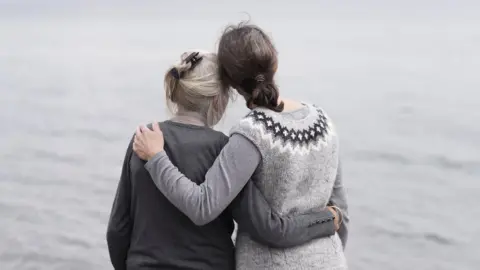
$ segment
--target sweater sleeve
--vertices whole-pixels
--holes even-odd
[[[331,236],[335,234],[334,218],[332,213],[326,209],[320,209],[316,212],[283,216],[273,210],[262,193],[256,186],[253,181],[249,181],[242,192],[231,205],[233,216],[239,225],[240,231],[247,232],[253,240],[268,246],[276,248],[287,248],[303,244],[313,239]]]
[[[348,233],[350,218],[349,219],[348,208],[347,197],[344,185],[343,186],[342,170],[341,163],[340,163],[337,170],[337,173],[332,193],[331,197],[329,201],[329,205],[333,205],[338,207],[342,216],[342,222],[338,231],[337,232],[345,249],[348,238]]]
[[[261,161],[261,156],[256,147],[247,139],[241,135],[235,133],[224,148],[212,167],[207,173],[205,182],[199,186],[183,175],[173,166],[165,155],[160,153],[147,163],[146,167],[155,183],[168,199],[198,225],[206,224],[218,216],[231,202],[243,188]],[[289,247],[305,243],[314,238],[331,235],[335,233],[333,222],[333,216],[327,209],[314,213],[284,217],[273,211],[261,192],[256,187],[253,183],[250,183],[232,204],[234,217],[241,227],[257,241],[273,247]],[[169,188],[168,183],[174,184]]]
[[[176,168],[169,159],[165,152],[161,152],[156,155],[145,164],[145,167],[150,174],[156,186],[164,195],[167,199],[186,215],[197,225],[203,225],[208,223],[220,215],[240,192],[251,177],[259,163],[258,159],[251,158],[249,148],[245,148],[245,141],[238,136],[232,136],[219,155],[212,166],[207,172],[205,176],[205,181],[199,185],[189,179]]]
[[[126,152],[121,175],[108,224],[107,233],[107,243],[111,262],[115,270],[122,270],[126,269],[126,262],[128,250],[130,246],[130,241],[133,224],[133,220],[130,215],[131,191],[130,166],[130,160],[133,152],[132,149],[132,142],[131,142]]]

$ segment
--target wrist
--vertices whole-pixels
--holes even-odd
[[[334,219],[338,219],[338,212],[333,207],[329,206],[327,206],[328,211],[330,211],[334,218]]]
[[[153,151],[150,153],[149,154],[147,158],[147,162],[148,161],[150,160],[158,154],[164,151],[162,148],[161,150]]]
[[[335,212],[335,220],[334,220],[337,227],[337,230],[339,230],[341,225],[343,221],[343,215],[341,211],[337,206],[333,205],[329,207],[331,210]]]

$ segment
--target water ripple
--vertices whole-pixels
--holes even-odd
[[[480,173],[480,162],[472,161],[465,161],[455,160],[445,156],[432,156],[426,160],[426,163],[430,164],[432,166],[442,169],[453,170],[458,171],[462,171],[472,175]]]
[[[424,233],[423,235],[424,239],[425,239],[432,242],[443,245],[455,245],[455,242],[451,239],[444,237],[435,233]]]
[[[450,157],[439,155],[432,155],[422,158],[412,158],[401,153],[397,153],[377,151],[361,150],[354,153],[353,154],[354,159],[360,161],[378,161],[406,166],[419,165],[425,165],[441,169],[451,170],[464,172],[470,174],[480,174],[480,162],[469,160],[456,160]]]
[[[74,247],[79,247],[85,249],[90,249],[92,246],[90,243],[84,240],[72,237],[71,235],[66,236],[64,235],[59,235],[56,239],[58,244],[61,244],[65,246]]]
[[[43,160],[41,159],[51,160],[55,162],[59,162],[71,164],[74,164],[78,166],[82,166],[86,164],[84,158],[79,156],[65,155],[63,155],[56,151],[50,151],[39,149],[37,149],[33,151],[33,156],[38,159]]]
[[[358,160],[365,161],[378,161],[378,160],[387,162],[388,163],[393,163],[403,165],[410,165],[414,164],[410,158],[400,153],[396,153],[384,152],[376,151],[363,150],[353,153],[353,157]]]
[[[434,232],[415,233],[409,232],[403,232],[395,231],[384,228],[377,228],[376,233],[387,235],[390,237],[395,238],[401,238],[415,240],[423,239],[440,245],[453,246],[457,245],[458,243],[453,240]]]

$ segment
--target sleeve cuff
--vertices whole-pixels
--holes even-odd
[[[309,227],[330,222],[334,223],[333,222],[334,218],[335,218],[333,214],[328,210],[325,209],[325,210],[313,214],[313,220],[310,222]]]
[[[312,239],[314,238],[330,236],[335,234],[336,230],[334,222],[334,216],[330,211],[326,210],[325,211],[319,212],[316,217],[314,221],[310,223],[308,227],[310,228],[308,231]]]
[[[161,151],[153,156],[150,160],[148,160],[144,166],[145,169],[150,172],[153,168],[154,164],[163,159],[166,158],[168,159],[168,157],[165,152],[166,151]]]

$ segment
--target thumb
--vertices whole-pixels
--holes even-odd
[[[161,132],[158,121],[154,121],[152,124],[153,131],[161,133]]]

